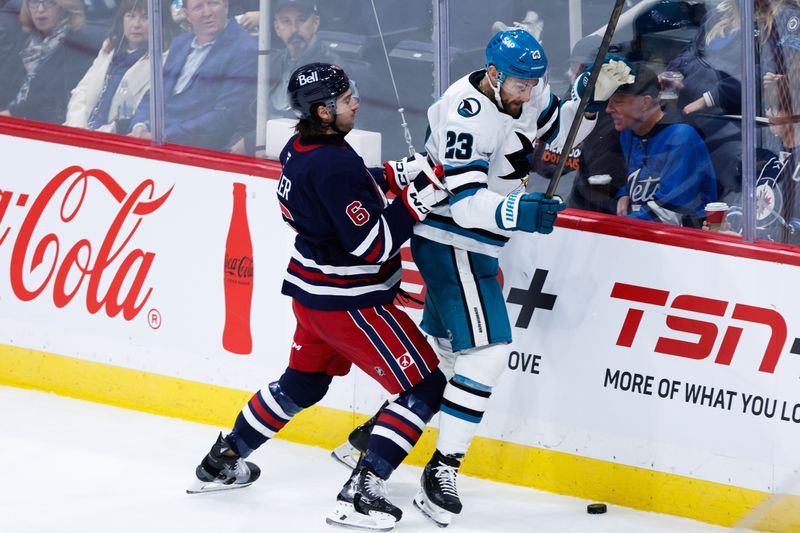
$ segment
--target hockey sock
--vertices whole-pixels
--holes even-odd
[[[247,457],[255,450],[280,431],[297,413],[319,401],[327,391],[332,378],[324,373],[309,373],[288,369],[278,381],[271,383],[267,388],[256,392],[238,415],[233,429],[226,439],[236,453],[242,457]]]
[[[440,426],[437,444],[437,449],[445,455],[458,454],[465,454],[483,416],[490,396],[492,388],[460,375],[456,374],[449,382],[445,389],[440,411]]]
[[[407,456],[421,435],[425,426],[438,409],[446,381],[442,372],[437,369],[424,379],[383,408],[379,413],[368,444],[367,452],[362,461],[381,478],[388,479],[391,474]]]

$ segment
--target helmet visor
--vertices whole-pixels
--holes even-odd
[[[515,97],[527,97],[535,86],[539,84],[540,78],[523,79],[512,76],[506,76],[502,84],[503,91],[510,96]]]

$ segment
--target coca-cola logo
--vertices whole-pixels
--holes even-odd
[[[56,307],[65,308],[84,288],[86,310],[93,315],[103,309],[108,317],[115,317],[121,312],[124,319],[129,321],[136,317],[152,294],[152,287],[146,287],[147,276],[155,258],[155,253],[129,246],[144,218],[159,209],[171,194],[172,188],[155,198],[155,183],[147,178],[129,192],[107,173],[98,169],[86,170],[78,166],[70,166],[53,177],[35,197],[23,219],[13,245],[9,270],[11,287],[16,297],[23,301],[34,300],[47,291]],[[2,224],[12,200],[16,196],[15,206],[26,207],[30,195],[6,190],[0,192],[0,224]],[[106,228],[102,218],[94,209],[98,204],[109,205],[116,211]],[[10,225],[0,235],[0,247],[4,244],[11,230]]]
[[[244,278],[248,280],[253,278],[253,260],[251,256],[233,257],[226,254],[225,259],[225,269],[226,275],[240,278]]]

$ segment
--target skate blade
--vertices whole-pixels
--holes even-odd
[[[414,506],[424,515],[438,526],[438,527],[443,528],[447,527],[451,522],[453,514],[429,502],[421,489],[415,497],[413,501]]]
[[[235,484],[225,484],[214,482],[206,482],[199,480],[195,480],[186,490],[186,494],[195,494],[225,491],[249,487],[253,483]]]
[[[337,447],[331,453],[331,457],[333,458],[350,470],[354,469],[361,455],[359,451],[348,442],[345,443]]]
[[[330,513],[326,519],[327,524],[340,527],[369,531],[393,531],[396,522],[393,516],[385,513],[375,512],[368,515],[357,512],[351,503],[341,501],[337,501],[337,505],[333,512]]]

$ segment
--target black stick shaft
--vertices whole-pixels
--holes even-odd
[[[604,59],[607,53],[619,18],[622,11],[624,0],[615,0],[615,4],[610,18],[591,70],[587,85],[580,100],[577,112],[573,120],[562,150],[557,167],[545,194],[546,198],[551,198],[555,193],[566,163],[578,132],[584,114],[589,102],[589,98],[593,95],[594,88]]]

